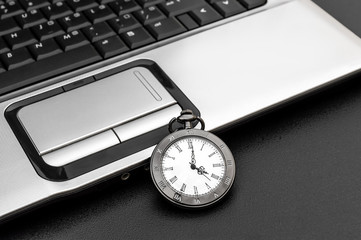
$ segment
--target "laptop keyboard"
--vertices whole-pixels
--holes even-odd
[[[21,88],[76,69],[116,56],[177,35],[266,4],[266,0],[111,0],[0,0],[0,96]]]

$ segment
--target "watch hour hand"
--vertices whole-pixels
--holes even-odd
[[[200,175],[204,175],[204,176],[210,180],[207,176],[206,176],[203,174],[208,174],[210,173],[206,172],[204,167],[202,166],[198,168],[197,169],[196,165],[190,162],[191,166],[192,171],[193,170],[197,170],[197,173]]]
[[[196,168],[198,172],[198,174],[205,174],[203,173],[208,174],[208,172],[206,172],[204,167],[202,166],[198,168]]]

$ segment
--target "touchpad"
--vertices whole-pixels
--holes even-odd
[[[178,116],[183,109],[190,109],[200,116],[199,111],[158,65],[154,62],[149,60],[138,60],[49,90],[22,100],[13,104],[6,109],[5,116],[13,131],[38,174],[47,179],[57,181],[62,181],[71,179],[115,161],[124,161],[124,166],[121,170],[131,169],[145,163],[147,156],[127,158],[155,145],[168,134],[168,122],[174,117]]]
[[[159,82],[149,70],[143,67],[136,67],[110,76],[103,79],[41,101],[26,106],[19,110],[18,117],[23,126],[36,147],[41,156],[55,150],[114,128],[118,126],[168,107],[176,103],[176,101]]]

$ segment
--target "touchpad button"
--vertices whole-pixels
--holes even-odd
[[[73,143],[95,135],[110,129],[152,113],[177,103],[175,100],[148,69],[141,67],[135,67],[83,86],[26,106],[19,110],[18,117],[29,137],[33,142],[37,149],[39,154],[42,155]]]

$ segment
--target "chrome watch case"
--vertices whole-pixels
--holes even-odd
[[[189,110],[184,110],[179,117],[171,120],[169,126],[171,134],[164,138],[155,148],[151,157],[150,168],[152,179],[159,192],[168,200],[175,205],[186,208],[202,208],[207,207],[216,203],[223,198],[230,189],[234,181],[235,175],[235,163],[234,158],[230,150],[223,141],[212,133],[199,129],[193,129],[193,122],[199,121],[202,125],[202,129],[204,129],[204,123],[202,119],[196,116]],[[171,161],[183,161],[182,165],[189,165],[181,170],[178,170],[178,174],[182,174],[183,180],[186,175],[189,182],[190,177],[197,178],[197,174],[191,174],[192,171],[197,170],[199,175],[203,175],[207,174],[206,178],[210,181],[212,180],[217,181],[215,186],[211,187],[205,181],[204,184],[209,188],[200,194],[196,191],[192,194],[185,194],[183,190],[173,186],[171,179],[166,179],[164,172],[164,163],[169,156],[166,156],[167,150],[182,140],[195,139],[195,138],[211,146],[216,151],[223,163],[218,163],[217,166],[222,165],[222,174],[224,166],[224,174],[217,179],[212,178],[210,174],[204,170],[202,166],[197,168],[193,163],[194,157],[194,150],[192,145],[192,157],[187,158],[181,157],[177,158],[173,157]],[[176,122],[184,124],[184,129],[174,131],[171,126]],[[202,162],[211,161],[211,157],[203,157]],[[200,181],[196,179],[194,182]]]

